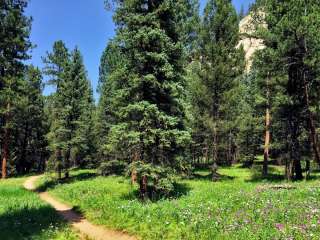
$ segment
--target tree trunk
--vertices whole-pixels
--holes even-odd
[[[303,76],[304,89],[304,93],[306,108],[308,116],[308,122],[310,137],[312,145],[313,150],[314,152],[314,156],[316,161],[320,166],[320,152],[318,144],[318,137],[316,131],[314,120],[314,117],[312,112],[310,109],[310,103],[309,92],[307,83],[306,79],[306,75],[305,70]]]
[[[291,179],[298,180],[302,180],[303,178],[301,163],[300,156],[299,136],[299,119],[294,119],[296,120],[291,119],[291,140],[290,157],[292,169],[291,170]]]
[[[218,142],[217,135],[217,129],[215,126],[213,134],[213,157],[212,155],[213,159],[213,163],[217,163],[218,155],[218,148],[217,144],[218,146],[217,140]]]
[[[265,136],[264,153],[263,171],[263,176],[267,176],[268,174],[268,170],[269,154],[270,136],[270,112],[269,107],[267,107],[266,112],[266,123]]]
[[[147,176],[142,176],[140,182],[140,196],[142,200],[146,200],[147,198]]]
[[[4,138],[3,149],[2,167],[2,179],[5,179],[7,176],[7,164],[9,152],[9,129],[7,128],[5,128]]]
[[[131,183],[134,184],[136,183],[137,179],[137,173],[136,169],[132,169],[131,176]],[[136,150],[135,149],[133,159],[133,163],[138,161],[139,159],[139,152],[140,151]]]
[[[71,151],[69,147],[64,155],[64,167],[65,175],[65,179],[68,179],[70,175],[69,173],[70,163],[70,151]]]
[[[306,162],[306,179],[310,179],[311,172],[310,159],[307,159]]]
[[[7,111],[5,115],[5,127],[4,132],[3,149],[2,166],[2,179],[5,179],[7,176],[7,163],[9,155],[9,150],[10,132],[8,124],[10,121],[10,103],[8,103],[7,106]]]
[[[294,166],[295,180],[301,180],[303,179],[303,175],[302,171],[301,162],[299,158],[295,158],[294,161]]]
[[[18,162],[16,167],[18,171],[18,173],[23,174],[28,173],[27,168],[28,168],[27,165],[28,158],[27,157],[27,147],[28,143],[29,129],[28,123],[26,123],[25,127],[23,144],[22,145],[22,152],[20,161]]]
[[[229,134],[228,143],[228,165],[231,166],[233,162],[233,158],[231,157],[233,157],[232,152],[232,134],[230,130]]]
[[[265,135],[264,154],[263,171],[263,175],[265,178],[268,174],[268,169],[269,155],[270,137],[270,98],[269,79],[270,75],[268,71],[268,75],[266,81],[266,95],[267,105],[266,109],[265,126]]]
[[[211,168],[212,174],[212,180],[215,181],[217,180],[217,173],[218,167],[217,163],[218,155],[218,146],[217,148],[218,143],[217,130],[216,126],[214,127],[213,136],[213,146],[212,153],[213,163]]]
[[[56,151],[55,156],[56,154],[56,168],[58,176],[58,179],[61,180],[62,176],[62,158],[61,149],[58,149],[57,147]]]

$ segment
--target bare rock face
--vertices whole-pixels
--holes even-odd
[[[238,48],[242,45],[245,52],[246,68],[246,72],[249,72],[251,68],[253,60],[253,56],[256,51],[264,48],[263,40],[260,39],[247,37],[247,35],[252,34],[255,32],[256,28],[255,29],[254,19],[253,19],[251,14],[249,14],[249,15],[245,17],[240,21],[239,28],[241,40],[239,41]],[[243,35],[246,34],[246,36]]]

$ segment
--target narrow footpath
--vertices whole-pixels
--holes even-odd
[[[39,195],[41,199],[49,204],[67,221],[77,230],[83,235],[93,240],[137,240],[135,237],[127,235],[127,234],[117,231],[110,230],[103,227],[92,224],[81,215],[75,212],[72,207],[67,205],[60,202],[56,199],[52,197],[46,192],[40,192]],[[24,184],[24,187],[28,190],[32,191],[36,191],[35,182],[42,176],[34,176],[29,178]]]

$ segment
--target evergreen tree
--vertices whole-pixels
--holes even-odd
[[[116,117],[117,107],[114,101],[116,92],[118,88],[116,78],[113,78],[113,73],[120,69],[125,65],[125,59],[119,44],[116,39],[109,42],[101,58],[99,76],[99,87],[100,97],[97,109],[95,125],[95,130],[97,138],[98,152],[99,157],[105,160],[112,158],[109,151],[104,148],[108,141],[108,136],[111,126],[116,123]]]
[[[45,72],[53,76],[53,80],[57,86],[57,90],[52,99],[54,101],[53,105],[53,111],[51,127],[48,137],[52,154],[51,157],[51,162],[58,173],[60,179],[63,170],[65,173],[65,177],[69,177],[69,168],[72,166],[83,166],[90,162],[94,149],[93,143],[94,143],[92,130],[93,124],[92,118],[94,109],[92,91],[83,62],[81,54],[77,48],[70,54],[62,42],[58,42],[54,44],[53,53],[49,54],[45,61],[48,64]],[[61,56],[71,56],[66,59]],[[53,72],[47,69],[55,69]]]
[[[116,124],[112,125],[108,138],[107,149],[118,153],[125,149],[128,156],[121,155],[130,162],[135,162],[132,169],[137,172],[142,198],[146,197],[149,190],[150,184],[154,184],[156,190],[166,186],[171,189],[166,173],[160,167],[176,168],[180,164],[177,158],[189,141],[189,133],[185,130],[183,122],[184,116],[184,110],[181,103],[184,88],[183,75],[183,50],[180,36],[177,30],[179,19],[180,2],[167,0],[157,1],[138,1],[127,0],[119,1],[114,19],[118,27],[117,32],[117,37],[125,54],[125,64],[112,73],[109,80],[116,82],[116,91],[112,100],[117,107]],[[158,173],[156,179],[152,178]]]
[[[65,103],[63,111],[65,115],[65,125],[69,132],[69,141],[67,153],[68,158],[72,161],[73,166],[84,166],[92,161],[91,157],[94,151],[93,139],[94,137],[92,132],[93,124],[92,118],[94,109],[94,103],[92,90],[83,61],[80,51],[76,48],[71,55],[71,63],[67,71],[67,75],[62,85],[61,91],[62,95],[62,102]],[[68,165],[71,163],[65,163]]]
[[[215,176],[216,166],[219,156],[219,147],[222,143],[220,136],[224,135],[222,127],[227,119],[223,111],[226,101],[225,96],[233,88],[235,79],[241,74],[244,68],[243,54],[242,49],[236,49],[239,39],[238,34],[239,30],[237,14],[230,0],[210,0],[205,8],[201,34],[201,47],[200,45],[201,67],[199,74],[200,78],[205,90],[203,104],[204,123],[210,136],[210,142],[212,153],[212,158],[214,163],[213,170],[213,177]]]
[[[193,60],[195,54],[197,53],[199,36],[200,26],[201,20],[199,14],[199,0],[181,0],[177,6],[180,9],[177,9],[178,19],[177,30],[181,36],[180,38],[186,54],[187,60]],[[186,65],[190,62],[186,61]]]
[[[61,96],[61,86],[64,80],[66,73],[65,73],[67,68],[70,63],[70,55],[68,49],[62,41],[58,41],[54,43],[52,53],[47,53],[47,56],[42,60],[45,64],[44,73],[45,74],[51,77],[49,83],[54,85],[56,88],[56,92],[49,98],[47,98],[47,106],[50,106],[49,116],[50,124],[50,130],[48,134],[49,147],[51,152],[51,155],[49,161],[49,167],[54,169],[58,172],[58,177],[60,180],[63,168],[63,163],[62,150],[65,146],[63,144],[63,135],[60,129],[61,124],[62,121],[60,116],[62,107],[64,107],[59,96]]]
[[[59,92],[60,87],[63,80],[63,74],[65,70],[70,57],[68,50],[63,41],[59,40],[61,41],[57,41],[53,44],[53,48],[52,53],[47,52],[47,56],[43,59],[45,66],[44,71],[43,69],[44,74],[51,77],[48,82],[48,84],[55,86],[57,88],[57,92]]]
[[[0,83],[0,104],[1,144],[2,174],[2,178],[6,178],[7,172],[7,164],[9,159],[13,156],[10,152],[12,123],[12,119],[14,118],[13,112],[19,100],[23,83],[23,75],[25,67],[23,61],[29,58],[28,51],[31,47],[29,39],[31,20],[24,15],[24,11],[27,5],[27,2],[23,0],[4,0],[0,2]]]
[[[47,118],[44,112],[44,98],[42,95],[43,88],[42,77],[40,70],[32,66],[29,66],[24,78],[25,79],[19,104],[14,111],[13,126],[13,132],[14,144],[12,148],[15,155],[15,160],[12,165],[17,173],[28,173],[32,170],[39,171],[43,171],[45,168],[45,161],[47,157],[47,143],[45,136],[48,130]]]
[[[319,162],[320,157],[318,146],[318,137],[316,131],[315,115],[312,109],[318,102],[317,88],[319,84],[318,77],[319,72],[317,66],[319,59],[319,55],[317,50],[319,46],[319,34],[317,30],[320,24],[318,20],[319,6],[317,1],[298,1],[281,2],[275,1],[258,1],[257,6],[266,13],[264,19],[267,29],[260,28],[259,33],[266,46],[264,63],[271,66],[273,72],[283,80],[279,82],[278,86],[283,88],[286,99],[282,103],[280,111],[283,118],[286,119],[285,123],[288,135],[290,159],[287,164],[287,178],[302,179],[302,174],[301,160],[302,148],[301,139],[304,127],[308,130],[316,161]]]

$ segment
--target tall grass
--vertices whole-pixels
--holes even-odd
[[[290,188],[277,187],[278,185],[289,184],[280,180],[260,179],[256,174],[257,170],[251,170],[238,167],[220,169],[219,173],[224,176],[220,182],[210,182],[207,171],[199,171],[193,180],[181,180],[180,184],[185,186],[177,198],[165,199],[155,202],[141,203],[136,197],[137,186],[131,186],[128,179],[121,177],[101,177],[90,175],[85,171],[78,171],[71,173],[77,180],[58,185],[52,184],[50,178],[43,179],[40,185],[49,187],[49,192],[59,198],[74,205],[92,221],[116,229],[123,230],[139,236],[143,239],[170,239],[174,240],[185,239],[191,240],[218,239],[310,239],[320,239],[320,189],[318,180],[308,182],[290,183]],[[273,167],[271,173],[275,175],[279,174],[284,170],[278,167]]]
[[[75,240],[79,238],[72,232],[66,224],[55,212],[51,207],[41,201],[35,193],[29,192],[23,189],[22,185],[25,178],[15,178],[17,179],[5,180],[0,180],[0,240],[22,240],[26,239],[35,240],[44,240],[48,239],[59,240]]]

